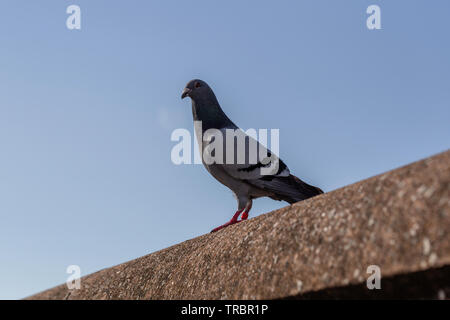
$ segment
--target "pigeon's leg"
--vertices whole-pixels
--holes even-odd
[[[231,220],[228,222],[218,227],[217,227],[210,232],[215,232],[230,225],[237,223],[242,221],[243,220],[238,220],[238,218],[245,208],[244,209],[238,210],[236,212],[233,216]]]
[[[245,207],[243,212],[242,213],[241,220],[247,220],[249,211],[251,210],[252,206],[252,200],[250,199],[247,203]]]

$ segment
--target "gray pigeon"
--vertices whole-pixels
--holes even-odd
[[[229,119],[220,106],[214,93],[207,83],[201,80],[195,79],[188,82],[182,93],[181,98],[190,97],[192,101],[192,111],[194,121],[201,121],[201,130],[196,126],[196,134],[202,157],[202,162],[211,175],[231,190],[237,199],[238,209],[230,221],[212,230],[214,232],[248,218],[248,214],[252,206],[252,200],[257,198],[266,196],[279,201],[284,200],[291,204],[324,193],[321,189],[308,184],[291,174],[284,162],[258,142],[246,134]],[[244,142],[239,150],[239,142],[236,143],[237,136],[229,136],[227,132],[236,132],[244,137]],[[223,149],[214,144],[218,133],[222,133]],[[211,158],[206,157],[210,152]],[[231,149],[227,142],[231,142]],[[276,168],[270,172],[271,167]],[[269,173],[263,172],[265,168]],[[241,214],[241,220],[237,220]],[[213,144],[217,148],[212,148]]]

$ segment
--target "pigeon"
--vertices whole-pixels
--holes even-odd
[[[247,219],[252,206],[252,200],[261,197],[269,197],[275,200],[288,202],[290,204],[324,193],[320,188],[310,185],[291,174],[286,164],[268,149],[235,125],[223,111],[213,91],[205,81],[195,79],[188,82],[182,92],[181,99],[190,97],[192,102],[192,111],[194,123],[201,123],[200,127],[195,125],[195,132],[199,147],[203,165],[212,176],[232,191],[237,201],[237,210],[230,221],[212,230],[214,232]],[[244,142],[239,150],[239,143],[235,143],[239,136],[244,138]],[[227,132],[235,132],[236,136],[228,135]],[[218,139],[218,133],[222,133],[222,138]],[[218,143],[222,140],[222,148]],[[210,151],[212,156],[208,157]]]

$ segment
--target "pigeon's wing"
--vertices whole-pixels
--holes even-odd
[[[222,159],[221,163],[215,162],[215,165],[221,166],[226,173],[232,177],[239,180],[254,180],[272,176],[286,177],[290,175],[289,169],[281,159],[251,136],[245,133],[240,129],[224,128],[220,130],[223,141],[222,155],[217,154],[220,143],[216,144],[212,143],[206,145],[203,155],[204,161],[209,162],[205,158],[210,154],[214,155],[214,159]],[[207,141],[213,141],[217,138],[212,139],[208,136],[208,132],[205,132],[204,136]],[[219,132],[213,133],[215,137]]]
[[[212,144],[206,146],[206,154],[212,153],[223,160],[222,164],[218,163],[213,164],[221,167],[225,173],[234,178],[264,191],[272,198],[278,200],[282,200],[292,203],[303,200],[324,192],[316,187],[309,185],[290,173],[289,169],[281,159],[253,138],[239,129],[235,131],[235,135],[231,137],[230,132],[226,133],[224,128],[221,132],[223,139],[223,153],[221,156],[215,153],[218,149]],[[212,149],[216,149],[213,153]]]
[[[292,174],[286,177],[274,176],[266,176],[260,179],[248,180],[247,183],[267,192],[268,192],[270,197],[276,200],[283,200],[289,202],[291,204],[324,193],[321,189],[308,184]]]

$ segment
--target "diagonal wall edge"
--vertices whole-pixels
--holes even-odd
[[[81,279],[81,290],[68,290],[65,284],[32,296],[27,299],[266,299],[291,297],[330,288],[364,284],[368,276],[367,266],[376,265],[380,267],[382,278],[411,273],[450,265],[450,150],[443,153],[302,202],[262,215],[213,234],[207,234],[125,263],[86,276]]]

